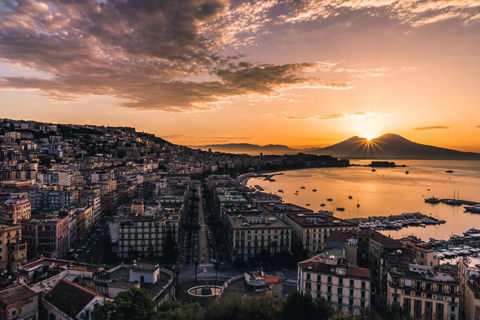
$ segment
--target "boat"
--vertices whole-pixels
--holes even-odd
[[[294,195],[298,195],[298,191],[294,193]]]
[[[377,170],[374,168],[370,171],[375,172]]]
[[[349,199],[352,199],[352,196],[349,196]]]
[[[336,210],[339,211],[345,211],[345,208],[341,207],[337,207]]]
[[[323,203],[322,202],[321,207],[324,207],[326,205]]]
[[[480,213],[480,206],[464,206],[465,211],[475,213]]]
[[[466,236],[473,234],[477,234],[480,233],[480,229],[472,228],[470,229],[465,232],[464,233],[465,237]]]
[[[315,192],[318,190],[314,189],[311,191]]]
[[[438,198],[434,197],[429,197],[431,198],[424,199],[425,203],[436,204],[440,203],[442,201]]]
[[[444,171],[447,173],[453,173],[453,170],[446,170],[448,171]]]
[[[278,190],[279,193],[283,193],[284,191],[280,189],[281,190]]]
[[[333,201],[333,199],[332,198],[328,198],[327,201]]]
[[[305,187],[303,186],[301,186],[301,189],[305,189]]]
[[[360,204],[357,204],[357,208],[360,207]]]
[[[405,174],[409,174],[409,173],[408,169],[405,173]]]
[[[306,206],[310,206],[309,202],[308,204],[307,202]]]

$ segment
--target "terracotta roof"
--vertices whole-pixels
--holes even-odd
[[[267,284],[270,283],[280,283],[281,281],[281,277],[279,276],[272,276],[266,275],[265,274],[264,279]]]
[[[348,267],[347,270],[346,274],[349,276],[359,277],[362,278],[371,279],[371,276],[370,269],[366,268],[354,267]]]
[[[0,304],[7,306],[20,301],[24,300],[29,299],[38,294],[36,293],[27,287],[23,285],[19,286],[17,286],[8,288],[0,291]]]
[[[344,242],[348,239],[353,235],[353,232],[337,231],[332,231],[328,237],[327,237],[326,241],[343,242]]]
[[[394,239],[384,235],[379,232],[375,231],[373,231],[369,233],[368,237],[373,240],[382,244],[396,244],[400,245],[402,244],[401,241],[397,240]]]

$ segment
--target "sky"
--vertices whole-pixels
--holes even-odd
[[[0,117],[51,122],[135,127],[140,131],[153,133],[174,143],[192,146],[229,143],[280,144],[298,148],[327,146],[356,135],[371,138],[387,133],[396,133],[416,142],[467,151],[480,152],[480,0],[276,0],[254,1],[197,0],[0,0]]]

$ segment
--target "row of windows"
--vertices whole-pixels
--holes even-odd
[[[287,230],[280,230],[274,229],[276,230],[268,230],[268,233],[267,230],[261,230],[261,232],[258,230],[248,230],[246,233],[249,234],[254,231],[254,234],[258,234],[259,233],[264,234],[277,233],[289,235],[289,231]],[[240,234],[245,236],[245,231],[235,231],[237,238]]]
[[[326,283],[330,284],[334,284],[340,286],[347,286],[354,287],[355,285],[355,280],[351,279],[337,278],[338,277],[333,278],[332,276],[326,276]],[[306,280],[309,281],[314,281],[315,275],[309,274],[311,273],[306,273]],[[316,280],[318,282],[322,283],[322,275],[317,275]],[[362,289],[366,289],[366,281],[361,281],[361,287]],[[323,283],[325,283],[325,275],[324,277],[323,275],[324,279]]]
[[[335,293],[334,291],[332,286],[327,286],[326,288],[326,292],[327,294],[331,294],[336,293],[339,296],[347,295],[350,297],[354,297],[355,293],[355,289],[350,289],[346,288],[340,287],[338,287]],[[361,290],[363,291],[360,291],[360,298],[363,299],[367,299],[367,293],[365,290]],[[312,283],[306,282],[305,287],[307,291],[311,291],[312,289]],[[318,292],[322,292],[322,287],[320,284],[316,284],[316,291]]]

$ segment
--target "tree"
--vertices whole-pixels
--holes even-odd
[[[204,319],[213,320],[222,320],[226,319],[231,320],[247,320],[251,319],[274,320],[279,320],[279,313],[273,306],[271,299],[265,296],[253,296],[245,297],[238,295],[231,297],[223,297],[206,307],[204,314]]]
[[[196,257],[193,259],[193,263],[195,268],[195,282],[197,282],[197,269],[200,263],[200,259],[199,261],[198,257]]]
[[[153,301],[144,289],[134,287],[127,291],[120,292],[113,301],[105,301],[105,303],[95,307],[92,313],[92,320],[142,320],[150,318],[153,305]]]
[[[214,267],[216,272],[215,275],[215,285],[217,285],[217,275],[220,268],[220,264],[218,261],[214,263]]]
[[[174,267],[174,269],[176,276],[176,290],[178,296],[179,275],[181,271],[182,265],[180,263],[176,263]]]
[[[310,294],[296,291],[289,295],[286,301],[283,305],[282,317],[284,320],[323,319],[328,319],[334,315],[334,310],[324,298],[319,299],[314,301]]]
[[[161,304],[158,308],[158,313],[154,314],[151,320],[201,320],[202,318],[200,311],[201,306],[197,303],[183,303],[176,301],[167,300]]]
[[[168,226],[165,235],[165,239],[163,249],[165,260],[168,261],[169,266],[171,264],[169,263],[176,261],[176,259],[177,251],[175,247],[175,243],[172,230]]]

